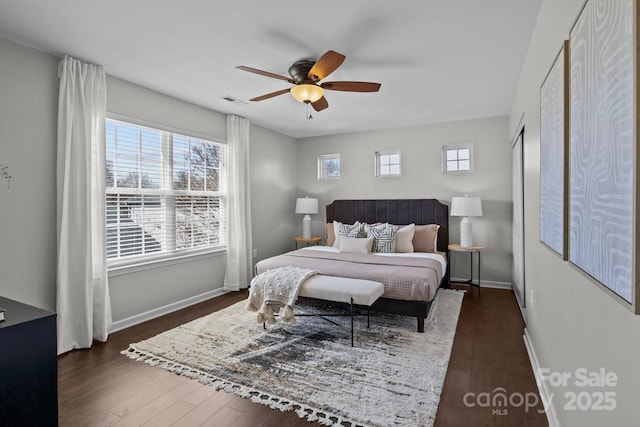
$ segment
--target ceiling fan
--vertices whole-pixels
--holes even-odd
[[[352,92],[376,92],[382,87],[380,83],[349,81],[320,82],[339,67],[345,61],[345,56],[330,49],[316,61],[310,60],[301,60],[294,63],[288,70],[290,77],[280,75],[246,66],[237,66],[236,68],[264,76],[286,81],[295,86],[270,93],[250,99],[250,101],[261,101],[290,92],[295,99],[305,104],[309,104],[317,111],[325,110],[329,106],[324,94],[324,90],[332,90]]]

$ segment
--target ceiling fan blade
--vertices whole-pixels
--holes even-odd
[[[320,86],[324,89],[341,91],[356,92],[376,92],[380,89],[381,85],[380,83],[367,82],[347,81],[337,81],[335,82],[329,82],[321,83]]]
[[[311,104],[315,111],[321,111],[329,107],[329,105],[325,97],[324,96],[317,101]]]
[[[257,97],[250,99],[250,101],[259,101],[268,99],[277,96],[290,92],[290,89],[285,89],[270,93]]]
[[[345,56],[332,50],[329,50],[319,58],[310,70],[307,77],[312,80],[317,81],[324,79],[341,65],[345,59]]]
[[[235,68],[242,70],[257,74],[264,76],[282,80],[286,81],[290,83],[296,83],[289,77],[283,76],[273,73],[246,66],[238,66]]]

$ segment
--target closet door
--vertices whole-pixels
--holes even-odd
[[[512,148],[512,181],[513,215],[512,245],[513,255],[513,288],[517,299],[522,309],[526,309],[526,293],[524,269],[524,187],[523,160],[523,143],[524,127],[514,141]]]

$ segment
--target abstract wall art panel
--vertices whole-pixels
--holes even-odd
[[[568,230],[567,223],[568,209],[567,205],[568,199],[568,167],[566,167],[569,134],[568,127],[568,92],[569,50],[568,41],[566,41],[543,83],[540,92],[540,240],[566,260],[568,256]]]
[[[635,271],[636,267],[635,189],[636,177],[636,110],[634,57],[636,9],[635,0],[588,0],[570,35],[570,138],[569,161],[570,174],[569,191],[569,261],[595,279],[622,299],[634,312],[638,313]]]

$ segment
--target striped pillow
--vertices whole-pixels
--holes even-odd
[[[391,253],[395,252],[396,238],[396,234],[399,228],[400,227],[386,223],[376,226],[370,226],[365,223],[366,236],[374,238],[372,249],[372,252],[387,253]]]
[[[360,237],[366,237],[366,234],[364,232],[364,224],[357,221],[353,225],[348,224],[344,224],[337,221],[333,221],[334,240],[332,246],[335,248],[339,248],[340,235],[346,235],[352,237],[359,237],[355,235],[345,234],[342,233],[350,233],[355,230],[356,230],[360,233]],[[341,229],[343,231],[341,234]]]
[[[342,236],[357,238],[363,238],[367,237],[365,230],[364,224],[362,223],[356,222],[354,225],[339,224],[339,235]]]

